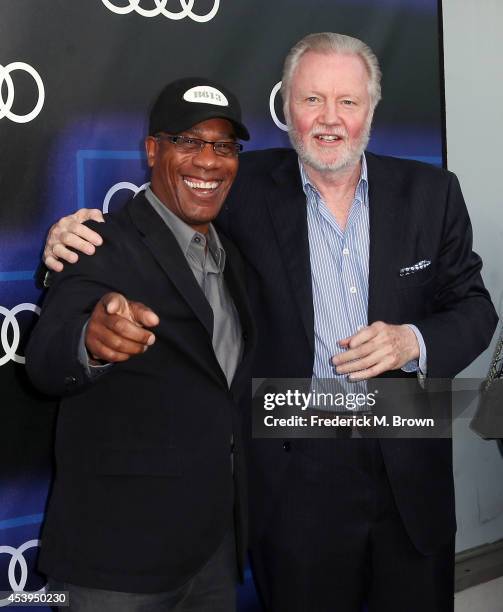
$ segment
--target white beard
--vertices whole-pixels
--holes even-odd
[[[319,172],[333,173],[352,166],[358,163],[369,142],[372,118],[372,114],[370,112],[362,133],[359,139],[350,144],[345,143],[343,150],[339,153],[337,159],[333,161],[325,161],[317,157],[317,153],[307,149],[297,131],[288,122],[289,132],[289,137],[293,147],[296,151],[304,165],[308,166]],[[321,133],[335,134],[347,139],[347,135],[346,131],[329,127],[322,124],[314,126],[308,137]]]

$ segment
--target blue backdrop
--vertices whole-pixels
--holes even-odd
[[[46,231],[57,218],[82,206],[114,209],[145,182],[147,174],[143,151],[147,108],[164,83],[181,76],[200,75],[217,78],[238,94],[252,137],[247,149],[288,145],[278,90],[283,58],[293,43],[309,32],[333,30],[362,38],[376,51],[383,68],[383,100],[377,110],[370,148],[376,152],[414,158],[440,165],[443,161],[443,92],[438,0],[200,0],[87,0],[81,3],[64,0],[2,0],[0,7],[0,187],[0,373],[2,438],[0,444],[0,591],[19,590],[34,591],[44,587],[44,580],[34,569],[38,539],[52,472],[52,433],[57,404],[54,398],[43,398],[30,387],[25,377],[23,345],[36,318],[41,295],[32,281]],[[257,610],[250,575],[240,594],[240,610]]]

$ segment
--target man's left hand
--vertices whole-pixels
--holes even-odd
[[[348,350],[333,357],[332,361],[338,374],[349,374],[348,378],[355,381],[372,378],[386,371],[399,369],[412,360],[419,358],[420,351],[418,342],[414,332],[408,325],[394,325],[385,323],[381,321],[377,321],[368,326],[361,329],[354,335],[339,341],[339,346]]]

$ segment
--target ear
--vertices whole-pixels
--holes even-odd
[[[154,165],[158,150],[158,143],[157,139],[152,136],[148,136],[145,140],[145,149],[147,157],[147,162],[149,167],[152,168]]]

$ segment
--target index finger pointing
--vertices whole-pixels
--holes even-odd
[[[136,323],[118,315],[111,315],[106,322],[106,327],[112,331],[119,337],[125,340],[129,340],[141,345],[151,345],[155,342],[155,337],[153,333],[137,325]]]
[[[139,324],[148,327],[154,327],[158,325],[160,321],[158,316],[148,307],[141,303],[135,302],[130,302],[130,308],[134,318]]]

